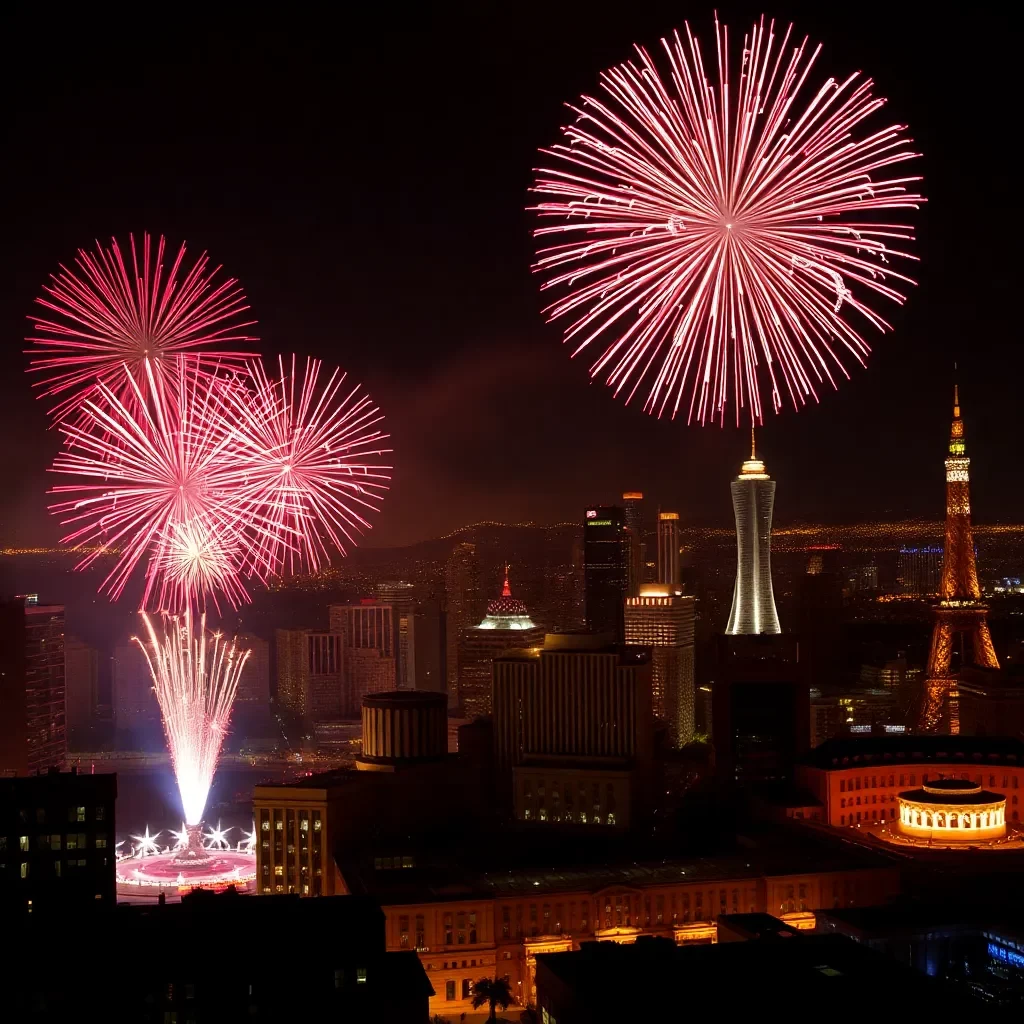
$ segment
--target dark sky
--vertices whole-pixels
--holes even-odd
[[[210,252],[247,290],[265,353],[306,352],[340,363],[366,384],[387,415],[395,449],[395,481],[370,543],[401,544],[480,519],[553,521],[579,517],[583,505],[638,487],[691,522],[729,521],[729,482],[745,452],[745,433],[650,419],[587,378],[587,362],[569,360],[557,327],[544,325],[531,260],[527,190],[537,148],[555,141],[565,102],[596,86],[599,70],[628,57],[634,40],[651,45],[688,17],[707,44],[713,7],[678,3],[601,4],[551,3],[436,5],[409,16],[400,5],[378,4],[328,20],[278,7],[218,22],[204,9],[160,9],[137,23],[90,8],[81,20],[32,7],[6,14],[2,298],[3,353],[0,416],[6,501],[0,507],[0,543],[37,543],[57,536],[45,513],[46,466],[57,443],[23,373],[26,316],[49,273],[95,239],[147,230]],[[1020,220],[1017,178],[1018,26],[960,8],[939,20],[934,5],[786,5],[771,12],[826,44],[819,75],[862,69],[875,77],[891,118],[911,124],[930,203],[919,216],[920,283],[905,310],[884,309],[897,331],[877,339],[869,366],[813,407],[771,418],[760,444],[778,484],[777,518],[846,521],[892,515],[941,516],[943,509],[943,459],[955,360],[959,360],[977,520],[1024,521],[1024,486],[1016,454],[1021,438],[1020,268],[1014,240]],[[722,17],[738,30],[758,11],[721,6]]]

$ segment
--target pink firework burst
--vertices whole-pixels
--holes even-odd
[[[89,566],[105,549],[117,549],[119,559],[100,587],[116,599],[140,563],[146,564],[145,606],[152,596],[160,608],[176,611],[203,606],[207,594],[222,593],[233,606],[249,599],[239,577],[241,537],[225,483],[230,460],[229,438],[222,412],[221,384],[213,374],[198,371],[186,357],[178,357],[162,387],[156,387],[152,362],[142,364],[149,395],[125,366],[122,382],[98,383],[82,404],[80,418],[59,425],[67,443],[51,470],[81,478],[80,482],[54,487],[50,493],[68,496],[50,508],[72,529],[62,540],[78,549],[88,549],[78,568]]]
[[[255,394],[234,386],[225,389],[225,403],[232,422],[230,487],[236,520],[248,531],[246,569],[261,577],[305,567],[315,571],[329,559],[328,542],[344,555],[347,545],[355,545],[354,535],[371,527],[364,513],[377,510],[381,494],[388,489],[391,466],[376,461],[392,450],[382,446],[389,436],[378,428],[384,417],[372,401],[337,368],[323,381],[320,361],[307,358],[304,371],[298,371],[294,355],[289,370],[280,359],[278,378],[269,378],[260,362],[250,365]]]
[[[637,58],[602,74],[603,97],[583,97],[561,143],[543,151],[552,163],[536,172],[540,244],[535,268],[561,296],[546,309],[552,320],[567,318],[563,337],[578,353],[589,346],[598,352],[590,370],[629,400],[642,388],[648,413],[685,412],[688,420],[723,422],[729,396],[757,422],[763,419],[761,388],[767,386],[776,413],[786,399],[797,409],[826,381],[834,387],[846,354],[863,365],[870,347],[859,332],[865,324],[884,332],[890,326],[867,304],[877,296],[902,304],[901,286],[915,283],[892,265],[913,257],[904,246],[914,238],[911,226],[884,220],[886,211],[916,209],[924,199],[911,188],[921,178],[899,175],[892,169],[915,157],[902,124],[870,129],[866,123],[885,103],[859,75],[808,85],[821,47],[790,43],[792,26],[780,36],[762,17],[731,56],[728,29],[717,22],[712,69],[690,29],[664,41],[665,75],[642,47]]]
[[[77,409],[103,384],[128,400],[132,393],[120,368],[127,363],[136,382],[163,385],[174,370],[174,358],[184,353],[194,353],[200,361],[241,363],[254,353],[236,346],[256,340],[244,331],[256,322],[240,319],[248,309],[243,291],[234,278],[214,282],[220,267],[211,268],[204,252],[187,272],[184,268],[186,246],[182,244],[168,271],[164,263],[166,240],[161,236],[154,253],[150,235],[144,233],[140,247],[130,235],[127,260],[115,238],[108,249],[97,243],[93,254],[79,249],[76,272],[63,266],[37,301],[48,313],[33,318],[35,333],[26,339],[32,344],[30,370],[40,375],[41,396],[59,400],[51,413],[59,420]]]

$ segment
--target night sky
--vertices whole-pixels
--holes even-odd
[[[36,544],[55,540],[58,528],[45,516],[46,467],[57,445],[40,404],[31,397],[22,340],[39,286],[82,245],[145,230],[208,252],[247,290],[265,354],[298,351],[339,363],[366,384],[387,415],[395,450],[394,484],[369,543],[404,544],[480,519],[554,521],[579,518],[583,506],[637,487],[690,522],[726,524],[731,518],[728,483],[746,452],[746,433],[651,419],[588,379],[586,355],[571,362],[555,325],[544,325],[532,262],[527,190],[537,148],[555,141],[566,102],[596,88],[599,70],[629,57],[634,40],[651,45],[688,17],[707,47],[712,38],[711,5],[556,3],[439,5],[408,17],[403,6],[383,4],[329,19],[258,7],[219,24],[202,8],[153,8],[134,26],[91,9],[81,20],[41,10],[5,14],[4,234],[0,322],[5,340],[0,410],[6,499],[0,507],[0,544]],[[826,45],[816,77],[864,69],[890,101],[886,117],[911,124],[929,203],[919,216],[919,281],[905,309],[883,308],[896,333],[874,337],[870,364],[815,406],[769,419],[760,446],[778,486],[776,521],[943,515],[943,460],[950,413],[954,360],[958,360],[977,521],[1022,521],[1024,488],[1016,454],[1021,438],[1020,274],[1011,239],[1019,226],[1019,199],[1010,191],[1018,92],[1017,26],[963,14],[939,20],[933,7],[788,5],[770,11]],[[722,18],[740,31],[757,11],[721,6]]]

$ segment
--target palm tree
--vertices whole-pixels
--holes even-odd
[[[490,1014],[488,1019],[491,1023],[496,1021],[496,1008],[505,1010],[513,1000],[509,982],[502,978],[493,978],[483,977],[473,984],[472,991],[472,1007],[476,1009],[488,1003]]]

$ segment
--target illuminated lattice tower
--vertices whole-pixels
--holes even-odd
[[[949,457],[945,460],[947,507],[943,568],[938,602],[934,609],[934,625],[926,674],[925,695],[921,725],[927,731],[936,731],[941,723],[945,698],[956,696],[955,678],[950,671],[954,640],[957,636],[970,639],[973,664],[989,668],[999,668],[987,621],[987,606],[982,600],[978,581],[971,527],[969,485],[969,459],[966,454],[964,428],[960,413],[958,390],[955,386],[954,411],[949,446]],[[950,732],[958,732],[956,715],[950,714]],[[969,663],[965,650],[964,663]]]

